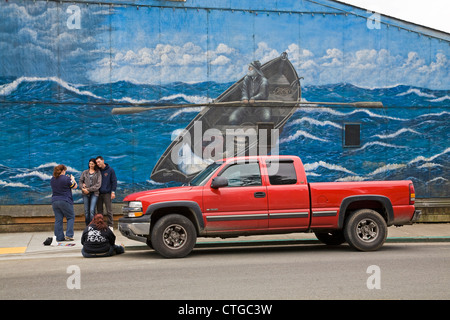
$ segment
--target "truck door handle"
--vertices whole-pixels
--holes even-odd
[[[264,192],[255,192],[254,195],[255,198],[264,198],[266,195],[266,193]]]

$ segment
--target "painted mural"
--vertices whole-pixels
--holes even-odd
[[[85,2],[8,0],[0,4],[0,204],[49,204],[51,200],[50,180],[54,166],[62,162],[78,179],[92,157],[100,155],[115,169],[118,177],[117,202],[131,192],[180,184],[175,181],[156,181],[150,178],[155,165],[173,140],[204,109],[201,105],[212,102],[248,73],[249,62],[260,61],[262,65],[285,54],[301,79],[302,101],[352,102],[357,101],[381,101],[385,107],[381,109],[301,106],[291,115],[280,134],[277,146],[280,154],[292,154],[302,157],[310,182],[409,179],[414,181],[418,198],[450,197],[449,159],[450,155],[450,84],[449,67],[450,35],[368,12],[335,1],[315,0],[249,1],[201,0],[181,2],[152,0],[144,1]],[[198,104],[189,108],[155,110],[125,115],[112,114],[112,109],[140,104],[151,105]],[[346,123],[360,124],[360,143],[351,147],[343,146],[343,131]],[[81,191],[74,191],[74,199],[81,203]]]

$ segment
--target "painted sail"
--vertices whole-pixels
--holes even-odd
[[[244,76],[214,100],[215,106],[205,106],[190,123],[169,146],[160,158],[152,171],[151,179],[157,182],[166,182],[175,181],[184,183],[188,182],[199,172],[215,160],[227,157],[245,155],[256,150],[257,154],[269,154],[271,149],[274,145],[273,137],[269,137],[271,132],[281,133],[283,127],[298,107],[292,105],[286,106],[279,106],[275,103],[269,107],[244,106],[219,106],[223,102],[241,101]],[[301,101],[301,91],[300,80],[294,67],[288,59],[287,54],[283,53],[282,55],[262,65],[260,70],[268,81],[268,101]],[[230,141],[225,141],[230,132],[234,133],[232,146],[230,149]],[[263,142],[260,132],[268,133]],[[249,133],[256,133],[254,140]],[[266,112],[264,117],[260,116],[262,112]],[[212,131],[214,138],[209,137]]]

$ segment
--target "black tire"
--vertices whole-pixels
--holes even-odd
[[[341,230],[333,230],[335,231],[325,232],[314,232],[316,237],[318,238],[318,240],[327,245],[339,245],[345,242],[346,242],[343,231]]]
[[[360,209],[362,210],[355,211],[349,218],[346,223],[344,230],[344,236],[350,246],[355,249],[361,251],[374,251],[379,249],[385,242],[387,235],[387,224],[383,217],[376,211],[369,209]]]
[[[146,243],[149,248],[154,249],[153,246],[151,242],[151,238],[150,234],[147,238]]]
[[[187,217],[177,214],[170,214],[160,218],[156,223],[152,230],[151,237],[151,243],[155,251],[164,257],[169,258],[181,258],[187,256],[193,249],[196,243],[197,235],[196,230],[192,222]]]

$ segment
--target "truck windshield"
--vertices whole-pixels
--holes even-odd
[[[189,183],[190,186],[200,186],[205,184],[213,173],[221,166],[223,162],[214,162],[207,167],[193,178]]]

